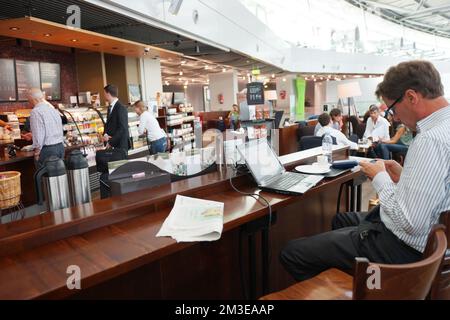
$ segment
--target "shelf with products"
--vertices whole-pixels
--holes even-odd
[[[64,125],[64,131],[66,131],[65,140],[68,145],[77,145],[82,144],[87,145],[100,146],[103,144],[102,137],[104,130],[103,123],[96,111],[87,107],[67,108],[60,106],[60,110],[67,118],[68,123]]]
[[[129,136],[131,143],[131,145],[132,149],[136,149],[141,148],[145,146],[147,146],[147,138],[139,135],[139,131],[138,127],[140,122],[139,117],[134,111],[130,111],[129,110],[128,115]]]

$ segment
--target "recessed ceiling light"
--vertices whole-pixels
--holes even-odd
[[[181,64],[186,64],[186,62],[187,61],[183,60],[182,59]]]
[[[223,67],[222,72],[226,72],[226,68],[224,68]]]
[[[271,77],[274,78],[275,78],[275,74],[272,74]]]
[[[181,77],[183,75],[183,71],[180,71],[179,74]]]
[[[282,81],[285,82],[286,82],[286,78],[283,78]]]
[[[9,29],[13,31],[16,31],[21,29],[18,27],[10,27]]]
[[[187,89],[187,85],[184,85],[184,89]]]
[[[182,78],[178,78],[178,81],[182,81]]]
[[[50,37],[52,35],[49,33],[44,33],[45,38],[46,37]]]
[[[77,42],[79,40],[75,39],[71,39],[72,42]]]

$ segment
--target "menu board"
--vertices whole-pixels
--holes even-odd
[[[61,100],[60,76],[60,65],[56,63],[46,63],[40,62],[40,68],[41,86],[42,90],[45,94],[47,100]]]
[[[18,95],[18,100],[27,100],[27,96],[28,92],[31,88],[40,88],[40,81],[39,62],[29,61],[16,60],[17,83]]]
[[[14,65],[14,59],[0,59],[0,101],[15,101],[17,97],[16,96],[16,83]]]
[[[253,82],[248,84],[247,85],[247,104],[250,105],[257,105],[264,104],[264,87],[263,83],[257,82]]]

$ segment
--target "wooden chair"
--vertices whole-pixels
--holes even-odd
[[[435,300],[450,300],[450,211],[441,214],[441,223],[446,226],[447,238],[447,243],[448,247],[443,259],[441,269],[438,273],[433,283],[429,298]]]
[[[364,258],[356,258],[354,277],[334,268],[323,272],[315,277],[296,284],[284,290],[264,296],[261,300],[362,300],[418,300],[425,299],[429,293],[436,275],[440,270],[442,259],[447,248],[447,240],[444,226],[438,224],[432,230],[429,236],[423,260],[410,264],[392,265],[372,263]],[[380,271],[380,289],[369,289],[367,284],[371,282],[370,278],[374,272],[369,272],[368,267]]]

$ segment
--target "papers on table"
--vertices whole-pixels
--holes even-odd
[[[160,230],[156,236],[158,237],[169,236],[178,242],[209,241],[214,241],[220,239],[223,228],[223,221],[224,203],[199,199],[177,195],[174,206],[169,215],[164,222]]]

